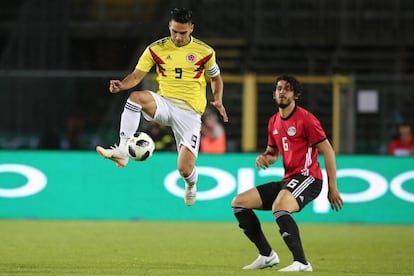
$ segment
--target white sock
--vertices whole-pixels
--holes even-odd
[[[184,178],[185,182],[190,186],[191,186],[197,183],[198,177],[198,173],[196,169],[196,168],[195,166],[192,172],[189,176],[185,177]]]
[[[121,116],[120,127],[119,138],[120,136],[119,148],[120,146],[121,150],[125,149],[127,139],[133,135],[137,130],[139,126],[141,115],[141,111],[142,107],[139,105],[133,102],[128,99],[124,107],[124,108],[123,112]]]

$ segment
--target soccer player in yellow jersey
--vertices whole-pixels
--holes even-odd
[[[96,150],[102,157],[112,160],[120,167],[124,167],[128,161],[128,156],[126,152],[126,140],[135,133],[138,128],[142,113],[145,119],[154,121],[162,125],[171,127],[175,138],[178,154],[178,171],[185,181],[184,202],[189,206],[194,204],[196,197],[196,186],[198,175],[195,165],[199,150],[201,123],[201,116],[206,107],[206,78],[210,79],[212,92],[214,99],[211,103],[220,113],[224,121],[229,121],[222,102],[223,90],[223,84],[219,67],[216,62],[215,51],[209,46],[191,35],[194,28],[192,21],[192,11],[184,8],[176,8],[171,11],[169,23],[170,36],[156,41],[148,46],[139,59],[134,71],[126,76],[123,80],[111,80],[109,89],[112,94],[135,87],[140,83],[153,66],[156,66],[157,80],[159,87],[157,93],[147,90],[131,92],[121,116],[120,129],[120,145],[107,149],[97,145]]]

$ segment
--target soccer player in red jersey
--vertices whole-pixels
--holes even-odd
[[[319,121],[313,114],[296,104],[296,100],[301,96],[301,85],[295,77],[287,75],[282,75],[276,79],[273,96],[278,106],[278,112],[271,117],[268,124],[268,144],[264,153],[256,157],[256,165],[257,169],[265,169],[277,161],[279,153],[282,157],[285,174],[281,181],[268,183],[257,186],[237,195],[232,202],[233,213],[239,222],[239,226],[245,234],[255,245],[259,252],[258,258],[251,264],[242,269],[260,269],[277,265],[279,261],[279,257],[271,247],[263,233],[258,219],[253,210],[272,210],[281,235],[293,256],[293,263],[279,271],[312,271],[312,266],[307,260],[303,249],[298,227],[291,214],[300,211],[320,194],[323,182],[321,169],[317,159],[319,152],[323,154],[328,178],[328,199],[332,208],[337,211],[343,207],[343,201],[337,188],[336,177],[336,168],[335,153]]]
[[[398,130],[399,134],[397,138],[393,139],[390,144],[388,149],[388,153],[389,155],[400,156],[405,156],[414,155],[414,137],[412,134],[411,125],[408,123],[403,123],[399,125]]]

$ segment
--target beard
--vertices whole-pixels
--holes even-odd
[[[279,103],[278,106],[279,108],[283,109],[289,106],[291,104],[287,103]]]

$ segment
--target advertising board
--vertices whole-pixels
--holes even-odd
[[[245,154],[239,153],[219,155],[205,155],[201,154],[197,162],[199,176],[197,202],[194,206],[189,207],[185,205],[182,198],[184,184],[176,169],[176,153],[155,153],[152,158],[144,162],[131,161],[125,168],[118,168],[111,162],[103,159],[93,152],[49,151],[0,151],[0,218],[53,219],[95,219],[118,220],[180,220],[203,221],[235,221],[231,209],[231,200],[236,194],[256,185],[280,179],[284,173],[280,160],[267,170],[257,170],[254,166],[256,154]],[[326,182],[320,196],[300,213],[294,215],[301,222],[414,224],[414,158],[406,157],[339,155],[337,159],[338,186],[345,203],[344,209],[337,213],[331,210],[326,197],[327,191]],[[265,221],[274,221],[271,212],[259,211],[258,215]],[[320,159],[322,168],[324,159]]]

